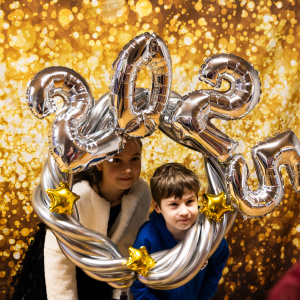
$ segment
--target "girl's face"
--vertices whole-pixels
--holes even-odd
[[[109,161],[105,160],[102,164],[102,176],[101,187],[105,188],[109,188],[115,192],[128,189],[137,181],[140,175],[141,169],[141,148],[137,141],[130,139],[126,141],[125,146],[123,151],[117,154]]]

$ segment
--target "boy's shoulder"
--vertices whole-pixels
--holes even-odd
[[[229,247],[227,242],[225,238],[224,237],[221,241],[221,242],[218,248],[220,248],[219,251],[228,251],[229,253]]]
[[[151,224],[150,220],[147,221],[140,227],[138,231],[137,236],[142,232],[144,231],[151,230],[151,229],[153,226]]]
[[[145,246],[150,254],[151,253],[161,250],[160,249],[160,239],[160,235],[158,229],[154,226],[150,220],[144,223],[140,228],[138,232],[136,240],[133,247],[136,248],[140,248],[141,246]]]
[[[217,262],[222,262],[227,261],[229,254],[229,247],[227,241],[223,238],[220,243],[216,250],[215,251],[209,259],[210,262],[214,261]]]
[[[159,233],[157,229],[150,220],[148,220],[141,226],[137,234],[137,237],[145,237],[149,236],[151,239],[152,235],[154,237],[159,235]]]
[[[229,247],[227,242],[225,238],[222,238],[222,239],[219,245],[215,251],[215,254],[219,255],[217,254],[219,253],[229,252]]]

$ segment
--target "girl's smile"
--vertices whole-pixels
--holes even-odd
[[[137,181],[140,175],[141,169],[141,147],[137,141],[132,139],[127,139],[123,151],[115,155],[112,159],[104,161],[101,165],[102,171],[102,179],[100,183],[101,191],[107,201],[111,201],[116,199],[119,197]]]

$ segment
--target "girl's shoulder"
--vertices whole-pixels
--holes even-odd
[[[149,187],[149,185],[143,178],[139,177],[135,184],[140,185],[141,185]]]
[[[148,184],[145,180],[140,177],[133,185],[130,189],[129,194],[134,194],[139,195],[141,196],[147,194],[145,195],[150,195],[150,188]]]
[[[72,193],[73,192],[76,194],[80,195],[80,198],[84,198],[85,196],[89,196],[93,195],[98,197],[98,195],[94,189],[93,189],[88,181],[82,180],[84,181],[82,181],[75,183],[72,189]]]
[[[82,191],[87,190],[93,189],[92,188],[89,182],[85,180],[81,180],[83,181],[80,181],[74,184],[72,190],[72,191],[76,192],[74,191],[84,190]]]

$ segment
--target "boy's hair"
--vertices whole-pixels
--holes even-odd
[[[186,191],[190,191],[194,192],[197,197],[200,189],[200,183],[198,178],[196,174],[192,171],[187,168],[183,165],[179,163],[167,163],[157,168],[154,173],[150,181],[150,186],[153,200],[160,206],[161,204],[161,200],[173,196],[176,198],[181,198]]]

